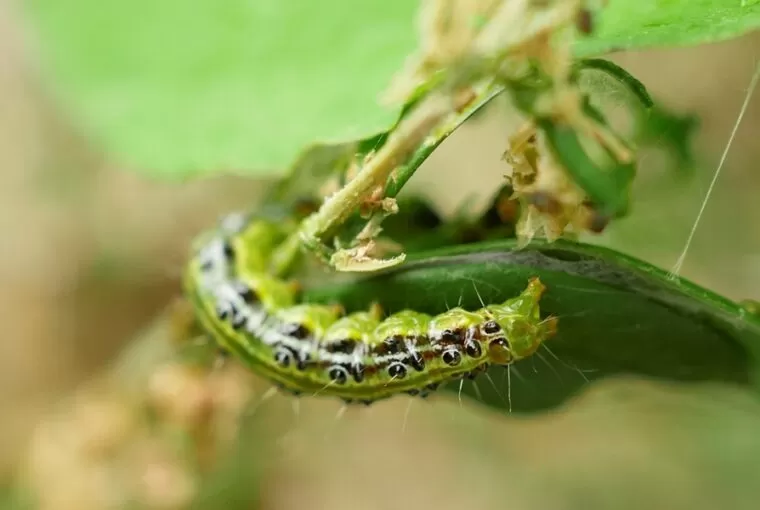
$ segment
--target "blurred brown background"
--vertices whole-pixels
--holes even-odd
[[[38,77],[33,45],[26,44],[16,13],[0,2],[0,286],[0,312],[4,329],[0,345],[0,477],[7,474],[35,423],[52,402],[109,361],[127,341],[153,318],[178,290],[177,280],[189,238],[223,211],[254,202],[261,184],[238,178],[215,178],[184,183],[154,182],[119,168],[74,132]],[[680,182],[655,154],[643,157],[632,216],[616,225],[599,240],[669,269],[677,259],[735,121],[760,49],[760,33],[736,41],[697,48],[617,55],[614,59],[642,80],[653,94],[675,110],[698,113],[703,123],[695,142],[700,168],[690,183]],[[743,122],[681,273],[731,298],[760,297],[760,207],[755,196],[760,184],[756,161],[760,161],[760,98],[755,97]],[[413,189],[436,189],[435,201],[443,209],[453,209],[471,194],[493,191],[504,171],[500,158],[507,132],[496,110],[461,130],[432,157],[413,182]],[[436,507],[459,508],[472,501],[472,487],[436,495],[410,493],[407,502],[437,500]],[[397,432],[406,401],[377,412],[364,433],[376,437],[392,433],[382,427],[384,416]],[[420,432],[433,417],[415,408],[404,444],[424,447],[434,444]],[[270,502],[275,506],[304,505],[305,499]],[[330,487],[330,481],[311,479],[306,486]],[[452,457],[447,460],[456,466],[467,460]],[[435,466],[435,457],[426,456],[425,465]],[[332,487],[337,495],[343,484]]]

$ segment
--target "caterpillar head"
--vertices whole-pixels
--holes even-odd
[[[489,336],[488,350],[492,363],[506,365],[532,355],[541,345],[545,341],[556,333],[558,320],[556,317],[550,317],[542,320],[538,303],[546,287],[535,277],[520,295],[501,304],[488,306],[486,310],[490,320],[484,326],[484,333]]]
[[[488,345],[489,356],[492,362],[496,364],[506,365],[525,358],[535,353],[542,343],[552,336],[556,331],[558,321],[556,317],[550,317],[544,320],[536,322],[521,316],[517,316],[513,314],[497,318],[496,313],[494,322],[500,326],[500,333],[490,339]]]

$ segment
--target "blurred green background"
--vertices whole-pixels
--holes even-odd
[[[75,131],[38,74],[38,59],[16,11],[0,2],[0,226],[0,304],[4,329],[0,352],[0,480],[8,476],[37,422],[53,403],[106,364],[178,291],[178,277],[190,238],[224,211],[253,203],[264,187],[256,180],[228,177],[206,178],[182,183],[158,182],[121,169]],[[703,405],[675,398],[682,391],[636,383],[632,389],[613,386],[604,393],[594,390],[561,414],[518,419],[495,416],[468,401],[466,417],[454,397],[409,407],[405,398],[380,404],[370,411],[352,413],[328,427],[336,433],[323,444],[311,439],[267,478],[263,496],[265,508],[350,508],[361,502],[361,508],[589,508],[592,501],[616,508],[640,508],[659,501],[663,508],[755,508],[758,494],[749,482],[760,452],[743,446],[739,438],[758,430],[757,402],[716,392],[712,403],[728,407],[718,415],[749,414],[744,427],[726,429],[727,442],[713,446],[749,463],[748,472],[709,474],[720,462],[691,457],[685,437],[698,440],[700,430],[689,430]],[[693,144],[699,166],[690,181],[672,170],[656,150],[642,156],[632,214],[595,240],[669,269],[677,260],[736,118],[759,53],[760,32],[733,41],[694,48],[616,54],[613,59],[637,77],[672,110],[699,115],[702,124]],[[745,117],[681,274],[733,299],[760,298],[760,207],[755,195],[760,187],[759,160],[760,100],[756,97]],[[499,156],[512,126],[493,108],[455,134],[427,162],[409,186],[421,191],[446,213],[465,205],[473,207],[498,185],[505,170]],[[333,417],[338,406],[331,402],[310,403],[300,416]],[[59,508],[98,508],[84,494]],[[659,412],[681,407],[688,410],[679,418],[652,419]],[[609,413],[610,406],[622,401],[629,405],[618,413]],[[668,479],[668,492],[646,482]],[[559,501],[552,497],[551,487],[566,495]]]

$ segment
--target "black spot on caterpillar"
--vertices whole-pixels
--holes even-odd
[[[222,349],[234,353],[252,369],[281,387],[294,393],[333,396],[352,402],[370,402],[402,393],[425,396],[446,381],[475,376],[492,364],[508,365],[532,355],[556,330],[557,318],[540,318],[539,301],[545,289],[538,278],[531,279],[521,294],[502,303],[487,305],[478,310],[470,311],[456,307],[433,317],[410,309],[383,318],[379,307],[344,315],[342,306],[300,303],[295,285],[268,273],[266,269],[273,250],[286,236],[276,222],[233,214],[223,220],[218,228],[200,237],[184,274],[184,288],[200,324]]]

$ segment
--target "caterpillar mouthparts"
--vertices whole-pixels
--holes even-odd
[[[342,306],[298,302],[295,286],[268,273],[266,269],[273,250],[285,238],[282,229],[272,221],[235,215],[222,220],[219,228],[202,236],[184,274],[184,289],[200,324],[222,349],[236,355],[254,371],[292,393],[339,397],[347,402],[369,403],[401,393],[426,396],[444,382],[465,377],[473,378],[493,364],[508,365],[532,355],[557,330],[557,317],[540,318],[539,301],[546,288],[538,278],[532,278],[522,293],[501,303],[484,305],[480,310],[469,311],[458,307],[433,316],[412,310],[402,310],[383,319],[380,307],[345,315]]]

